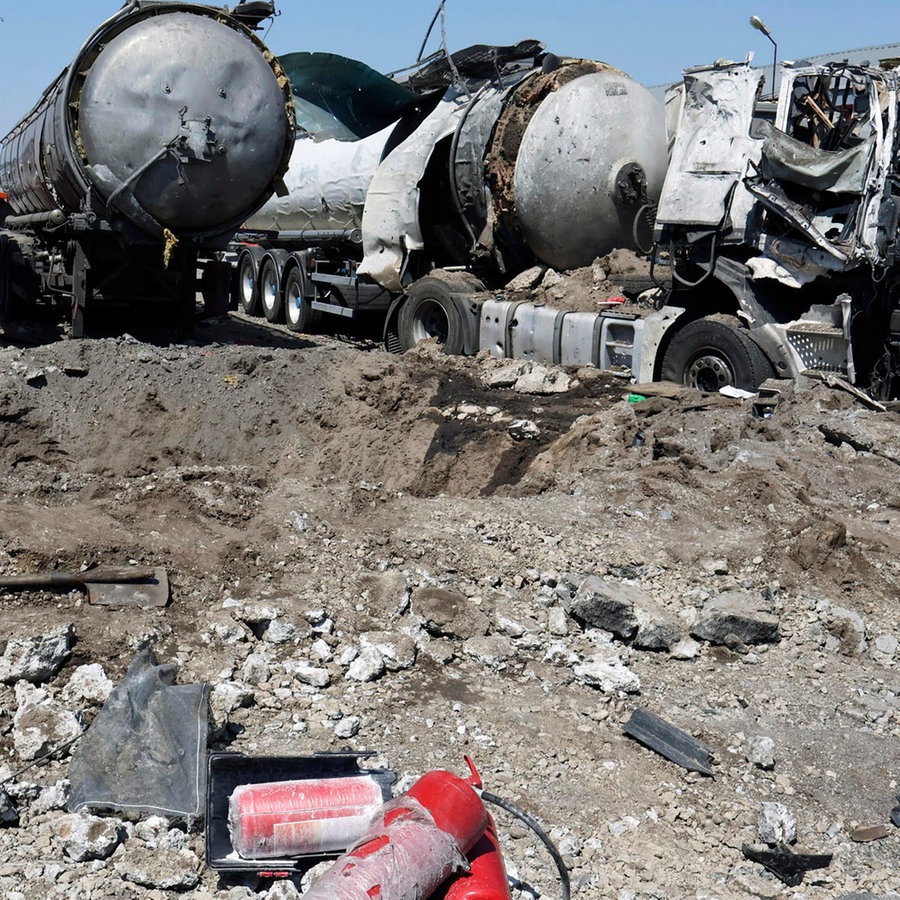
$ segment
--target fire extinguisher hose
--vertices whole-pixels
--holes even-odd
[[[488,802],[505,810],[521,820],[536,834],[551,855],[559,873],[562,892],[561,896],[562,900],[570,900],[570,881],[568,871],[560,853],[547,834],[533,817],[514,804],[488,792],[476,788],[483,801]]]

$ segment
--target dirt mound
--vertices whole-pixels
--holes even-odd
[[[449,358],[428,346],[395,357],[363,338],[300,338],[234,317],[205,323],[192,343],[167,344],[118,337],[0,349],[0,573],[136,563],[168,569],[173,601],[163,610],[118,610],[90,606],[79,593],[0,593],[4,616],[0,660],[9,643],[73,624],[76,643],[60,672],[42,683],[50,701],[92,719],[98,703],[72,698],[77,667],[97,662],[114,682],[144,642],[180,665],[179,680],[209,682],[214,694],[213,747],[257,754],[370,748],[405,781],[434,767],[464,772],[463,754],[474,756],[489,789],[527,809],[550,829],[572,873],[575,897],[780,896],[785,886],[741,853],[741,844],[758,844],[761,803],[778,800],[796,820],[798,851],[835,854],[830,867],[806,874],[803,888],[822,898],[886,892],[894,875],[898,832],[867,844],[850,839],[856,827],[888,822],[900,766],[898,672],[900,416],[864,409],[853,397],[823,385],[785,394],[771,415],[744,401],[664,385],[639,386],[593,369],[569,370],[489,357]],[[0,830],[0,887],[19,897],[26,872],[30,891],[61,897],[77,879],[93,897],[251,897],[202,866],[202,832],[172,826],[154,870],[149,832],[125,822],[109,860],[76,861],[55,828],[65,801],[51,791],[67,772],[65,754],[15,779],[22,824]],[[700,738],[713,752],[715,778],[692,775],[623,735],[622,725],[639,706],[655,712]],[[519,897],[558,895],[550,859],[520,825],[498,813],[503,851]],[[24,689],[0,684],[0,781],[22,766]],[[608,284],[629,273],[629,260],[598,260]],[[189,863],[184,887],[170,889],[174,849]],[[593,268],[571,279],[597,308]],[[711,638],[717,609],[740,610]],[[130,869],[149,856],[149,873],[139,885]],[[759,644],[746,623],[775,630]],[[637,596],[632,612],[608,607]]]

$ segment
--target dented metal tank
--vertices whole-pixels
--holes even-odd
[[[658,200],[668,159],[664,115],[660,102],[627,75],[601,62],[555,58],[541,52],[526,60],[514,59],[494,68],[488,77],[472,77],[460,61],[444,89],[421,94],[402,117],[373,134],[349,142],[308,136],[297,141],[286,181],[290,195],[272,199],[247,225],[249,229],[287,232],[356,229],[361,232],[362,254],[357,273],[394,292],[435,266],[466,266],[508,277],[537,261],[561,270],[586,265],[615,247],[634,247],[634,222],[640,210]],[[517,47],[542,47],[536,42],[525,42]]]
[[[643,87],[618,70],[604,67],[575,76],[541,100],[528,122],[515,161],[514,186],[515,214],[527,244],[539,260],[558,269],[569,269],[590,264],[593,259],[617,247],[634,247],[635,216],[641,204],[658,199],[666,171],[666,140],[663,110],[654,97]]]
[[[93,32],[73,62],[47,90],[35,108],[3,139],[0,155],[0,178],[17,223],[59,226],[68,216],[82,215],[81,231],[91,227],[96,216],[106,217],[115,229],[134,227],[137,232],[160,239],[165,229],[177,236],[201,238],[230,233],[269,196],[286,167],[293,141],[293,114],[287,82],[276,61],[239,17],[223,8],[194,3],[146,1],[127,5]]]

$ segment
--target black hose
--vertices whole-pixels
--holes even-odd
[[[562,900],[570,900],[570,882],[569,875],[561,855],[556,847],[537,821],[529,814],[512,803],[483,790],[480,795],[483,800],[500,807],[518,818],[527,825],[538,837],[547,849],[556,864],[559,873],[562,890]]]

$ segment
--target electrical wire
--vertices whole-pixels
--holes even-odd
[[[482,799],[499,807],[517,817],[532,830],[546,847],[558,869],[562,890],[562,900],[570,900],[570,881],[568,871],[560,853],[549,837],[536,820],[526,812],[514,804],[488,792],[481,790],[479,792]]]

